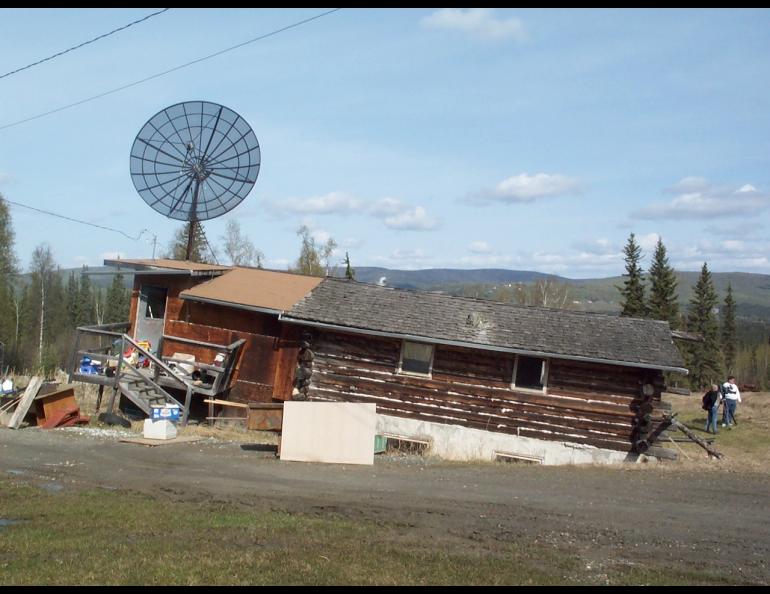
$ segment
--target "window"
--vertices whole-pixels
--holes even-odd
[[[432,362],[434,349],[433,345],[408,341],[404,341],[402,345],[401,356],[401,360],[399,372],[416,374],[429,376],[431,372]]]
[[[514,371],[512,386],[516,388],[543,391],[546,385],[547,379],[547,363],[546,359],[534,357],[519,355],[516,360]]]
[[[167,293],[167,289],[163,288],[143,286],[142,289],[143,297],[145,301],[145,318],[158,319],[164,318],[165,314],[165,310]]]

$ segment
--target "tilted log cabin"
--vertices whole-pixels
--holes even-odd
[[[523,306],[416,291],[389,288],[333,278],[323,279],[257,269],[214,267],[182,261],[120,261],[121,268],[132,267],[135,275],[129,333],[136,339],[147,339],[149,303],[155,299],[162,314],[159,355],[170,358],[177,351],[196,354],[196,360],[209,363],[216,349],[196,348],[193,342],[228,344],[245,339],[229,381],[218,396],[242,402],[263,402],[300,399],[377,403],[378,414],[393,417],[628,453],[647,451],[664,425],[664,372],[687,373],[666,322],[573,311]]]

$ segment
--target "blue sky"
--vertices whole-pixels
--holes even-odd
[[[770,10],[367,10],[345,9],[307,24],[104,98],[0,131],[0,191],[9,199],[137,234],[148,228],[164,249],[178,224],[151,210],[136,193],[129,174],[129,153],[137,131],[158,111],[176,102],[201,99],[226,105],[247,119],[260,141],[263,167],[249,197],[228,215],[205,224],[208,238],[218,244],[228,218],[236,218],[272,268],[285,268],[299,253],[298,226],[306,223],[321,242],[331,236],[339,243],[337,262],[349,251],[354,266],[378,265],[395,268],[492,267],[538,270],[579,278],[622,274],[622,246],[633,231],[648,255],[660,235],[676,268],[697,271],[706,260],[711,270],[770,273],[770,115],[767,104],[770,69]],[[41,65],[0,80],[0,127],[115,88],[323,12],[319,9],[173,10]],[[143,17],[154,9],[1,10],[0,15],[0,72],[5,73]],[[17,253],[25,267],[35,246],[47,240],[62,267],[101,263],[103,257],[151,257],[150,233],[137,240],[12,207]]]

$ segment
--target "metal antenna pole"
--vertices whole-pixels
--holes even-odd
[[[191,213],[188,232],[188,238],[185,259],[190,261],[193,247],[193,241],[195,229],[195,225],[197,224],[197,206],[200,184],[200,180],[196,177],[193,195]]]

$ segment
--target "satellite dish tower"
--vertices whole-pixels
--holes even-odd
[[[191,257],[195,227],[201,221],[216,218],[230,211],[243,201],[255,184],[259,172],[261,155],[258,140],[248,123],[235,112],[219,104],[202,101],[192,101],[175,104],[157,113],[140,130],[131,148],[130,169],[133,183],[139,194],[150,207],[167,217],[189,222],[186,260]]]

